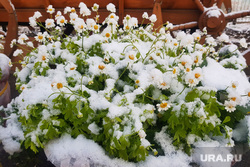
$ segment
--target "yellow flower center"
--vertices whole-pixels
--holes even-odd
[[[108,39],[110,37],[110,33],[106,33],[105,35]]]
[[[168,103],[166,102],[162,103],[160,105],[161,108],[166,108],[168,105]]]
[[[236,88],[236,85],[234,84],[232,84],[232,88]]]
[[[94,25],[94,29],[97,30],[98,30],[98,25]]]
[[[61,19],[60,22],[61,23],[63,24],[65,21],[64,19]]]
[[[79,28],[82,29],[85,27],[82,25],[80,25]]]
[[[76,12],[75,8],[72,8],[71,11],[72,13]]]
[[[23,86],[22,85],[21,90],[24,90],[26,88]]]
[[[43,36],[42,35],[38,35],[38,39],[42,40],[43,38]]]
[[[194,83],[194,80],[193,79],[189,79],[189,83],[192,84]]]
[[[174,68],[173,70],[173,74],[176,74],[176,69]]]
[[[199,73],[195,73],[195,78],[199,78],[201,75]]]
[[[57,83],[57,88],[59,89],[63,88],[63,84],[61,83]]]
[[[114,18],[114,15],[111,15],[110,17],[111,19]]]
[[[52,7],[51,9],[50,7],[49,11],[53,11]]]
[[[190,68],[186,68],[186,72],[190,72]]]
[[[195,58],[194,63],[198,63],[198,57],[196,57],[196,60]]]
[[[161,83],[162,86],[166,86],[167,85],[166,82]]]
[[[97,67],[101,70],[102,70],[106,67],[104,65],[100,65]]]
[[[174,46],[177,46],[179,44],[175,43],[174,42]]]
[[[126,29],[129,30],[131,28],[128,26],[126,26]]]
[[[137,80],[135,82],[136,84],[140,84],[138,83],[141,81]]]
[[[70,70],[74,70],[75,68],[76,67],[71,67]]]
[[[181,62],[182,65],[185,66],[186,62],[182,61],[184,62]]]
[[[129,59],[134,60],[134,58],[135,58],[133,54],[131,55],[129,55]]]
[[[236,101],[236,97],[232,97],[231,99],[232,101]]]
[[[250,92],[248,92],[248,96],[250,97]]]
[[[42,58],[43,62],[44,61],[46,60],[46,56],[43,55]]]

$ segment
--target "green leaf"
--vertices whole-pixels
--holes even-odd
[[[231,118],[230,116],[226,116],[226,117],[222,123],[223,124],[228,122],[232,119]]]
[[[191,90],[193,91],[188,92],[188,93],[185,98],[185,99],[187,102],[191,102],[195,100],[195,99],[199,97],[199,91],[196,89]]]

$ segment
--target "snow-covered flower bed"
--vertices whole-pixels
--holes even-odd
[[[9,104],[7,108],[0,108],[8,114],[7,127],[0,127],[0,138],[5,146],[6,151],[12,154],[20,150],[20,145],[37,153],[40,148],[44,149],[48,159],[56,165],[60,166],[72,164],[74,158],[74,165],[86,163],[104,166],[160,166],[170,164],[174,166],[188,166],[192,160],[191,155],[198,146],[229,147],[234,146],[233,131],[239,121],[245,118],[244,108],[248,107],[250,92],[250,84],[243,70],[246,66],[245,60],[235,45],[230,44],[228,37],[224,34],[216,39],[208,36],[204,45],[199,43],[205,32],[196,32],[192,34],[187,34],[180,30],[174,38],[169,32],[173,24],[168,23],[157,31],[153,30],[153,25],[157,18],[153,15],[149,17],[147,13],[142,14],[144,19],[149,19],[150,23],[145,26],[138,26],[138,19],[127,15],[123,20],[124,27],[119,28],[116,10],[113,4],[108,4],[107,9],[110,13],[103,23],[99,25],[98,4],[93,5],[92,11],[97,13],[94,19],[86,17],[92,13],[81,1],[79,16],[74,8],[66,7],[64,11],[65,17],[61,12],[57,12],[54,19],[52,14],[56,11],[52,6],[47,7],[51,17],[42,25],[39,21],[41,15],[38,11],[30,19],[30,26],[43,26],[46,31],[38,33],[34,40],[39,42],[38,47],[34,47],[27,36],[23,34],[11,44],[26,45],[31,51],[24,57],[22,49],[15,51],[14,56],[23,56],[22,69],[16,71],[17,81],[16,85],[21,94]],[[63,29],[67,23],[73,25],[76,32],[69,36],[64,34]],[[66,21],[66,14],[70,19]]]

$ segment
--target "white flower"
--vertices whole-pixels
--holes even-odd
[[[214,38],[213,37],[210,37],[206,38],[206,41],[208,45],[213,46],[217,46],[217,43],[216,43]]]
[[[195,65],[199,66],[202,62],[202,53],[199,51],[195,51],[195,52],[191,54],[191,56]]]
[[[194,69],[193,72],[194,77],[199,83],[200,79],[201,81],[203,77],[202,73],[202,69],[199,67],[198,67]]]
[[[193,36],[195,41],[200,41],[201,37],[201,35],[199,33],[195,32],[191,35]]]
[[[158,109],[159,112],[163,111],[167,111],[171,106],[171,103],[167,101],[162,101],[161,103],[156,105]]]
[[[183,69],[183,68],[188,66],[188,67],[193,64],[193,60],[192,60],[191,56],[187,55],[182,55],[182,56],[179,61],[180,62],[179,67]]]
[[[52,82],[51,84],[52,90],[56,92],[56,91],[60,90],[64,87],[64,83],[62,82]]]
[[[181,31],[177,33],[176,38],[176,39],[180,41],[184,39],[185,38],[187,34],[183,31]]]
[[[34,19],[37,19],[43,16],[41,14],[39,11],[36,11],[33,16]]]
[[[52,5],[49,5],[47,8],[47,13],[52,14],[55,12],[55,7],[54,9]]]
[[[239,42],[240,44],[243,48],[247,48],[247,44],[248,45],[245,38],[242,38],[242,40],[241,38]]]
[[[81,2],[80,3],[79,5],[80,9],[80,14],[83,16],[87,16],[91,15],[91,12],[88,8],[85,3]]]
[[[139,129],[138,134],[141,139],[146,137],[146,134],[144,130],[140,130]]]
[[[70,12],[71,12],[71,7],[68,7],[68,6],[64,8],[64,14],[66,14]]]
[[[65,66],[65,70],[69,72],[69,71],[73,71],[76,70],[77,66],[77,65],[72,62],[70,62]]]
[[[166,28],[166,30],[170,30],[173,29],[173,24],[171,23],[167,23]]]
[[[99,7],[99,5],[95,3],[94,4],[92,8],[93,11],[96,12],[98,11]]]
[[[0,42],[0,49],[4,49],[4,47]]]
[[[231,113],[232,112],[233,112],[237,109],[235,108],[236,106],[236,102],[231,100],[229,101],[225,101],[224,105],[226,110]]]
[[[21,87],[20,85],[20,90],[22,91],[26,89],[27,87],[26,83],[25,85],[24,83]]]
[[[87,27],[89,30],[94,31],[95,29],[95,27],[96,23],[94,19],[87,19],[86,21]]]
[[[44,36],[40,31],[35,38],[38,42],[41,42],[45,41],[45,37]]]
[[[64,26],[67,22],[67,21],[64,16],[59,16],[59,18],[57,20],[57,24],[61,26]]]
[[[109,3],[106,7],[108,11],[113,12],[111,13],[115,13],[116,12],[116,8],[114,4],[110,3]]]
[[[23,51],[21,49],[17,49],[13,54],[14,57],[18,57],[16,56],[23,54]]]
[[[46,28],[51,28],[55,26],[54,21],[54,19],[46,19],[45,24]]]
[[[74,27],[77,32],[79,33],[83,32],[86,28],[86,25],[83,19],[79,18],[76,18]]]
[[[13,48],[14,46],[14,44],[15,46],[17,42],[16,39],[13,39],[10,44],[10,47]]]
[[[16,41],[20,44],[26,44],[23,42],[29,39],[25,34],[21,34],[18,38],[18,41]]]
[[[34,48],[32,47],[34,47],[33,42],[29,41],[28,43],[27,41],[27,46]]]
[[[0,39],[4,39],[4,35],[0,34]]]
[[[229,37],[229,36],[224,33],[223,33],[218,37],[216,38],[221,42],[226,42],[226,43],[230,42]]]
[[[157,18],[155,14],[152,14],[149,18],[149,20],[153,23],[157,21]]]
[[[34,17],[29,17],[29,23],[31,27],[35,27],[37,25],[36,21]]]
[[[239,83],[237,81],[233,81],[232,80],[231,85],[230,87],[234,90],[236,90],[238,86]]]
[[[78,18],[78,15],[75,13],[70,13],[70,22],[74,24],[76,19]]]
[[[193,87],[197,85],[199,82],[200,81],[196,79],[194,73],[192,72],[188,73],[187,73],[185,77],[185,81],[186,83],[189,87]]]
[[[229,91],[228,99],[231,101],[237,102],[235,103],[238,104],[240,103],[242,98],[241,97],[236,91]]]
[[[148,19],[148,13],[146,12],[144,12],[142,16],[143,19]]]
[[[59,19],[62,14],[61,11],[58,11],[56,15],[55,16],[55,20],[58,20],[58,17]]]

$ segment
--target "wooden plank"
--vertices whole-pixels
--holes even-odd
[[[163,21],[164,22],[168,21],[174,24],[180,24],[193,21],[197,21],[199,19],[200,13],[198,10],[172,10],[162,9],[162,13]],[[34,16],[33,15],[35,11],[40,11],[45,17],[46,13],[45,9],[18,9],[16,10],[18,18],[18,22],[28,22],[28,18],[32,16]],[[126,14],[130,14],[133,17],[137,17],[138,19],[139,24],[141,23],[142,19],[142,15],[144,12],[148,12],[149,15],[151,15],[153,10],[151,9],[124,9],[124,17]],[[106,9],[100,9],[99,13],[101,17],[101,21],[103,21],[104,18],[108,16],[109,12],[108,13]],[[8,14],[4,9],[0,9],[0,16],[4,16]],[[0,17],[0,22],[8,22],[8,17]],[[40,19],[43,21],[47,18],[44,17]],[[64,10],[62,9],[58,9],[62,11]],[[120,12],[118,11],[117,11],[118,13]],[[122,19],[124,18],[119,18]]]
[[[119,0],[119,19],[120,17],[119,22],[120,26],[122,24],[122,20],[124,17],[124,0]]]

